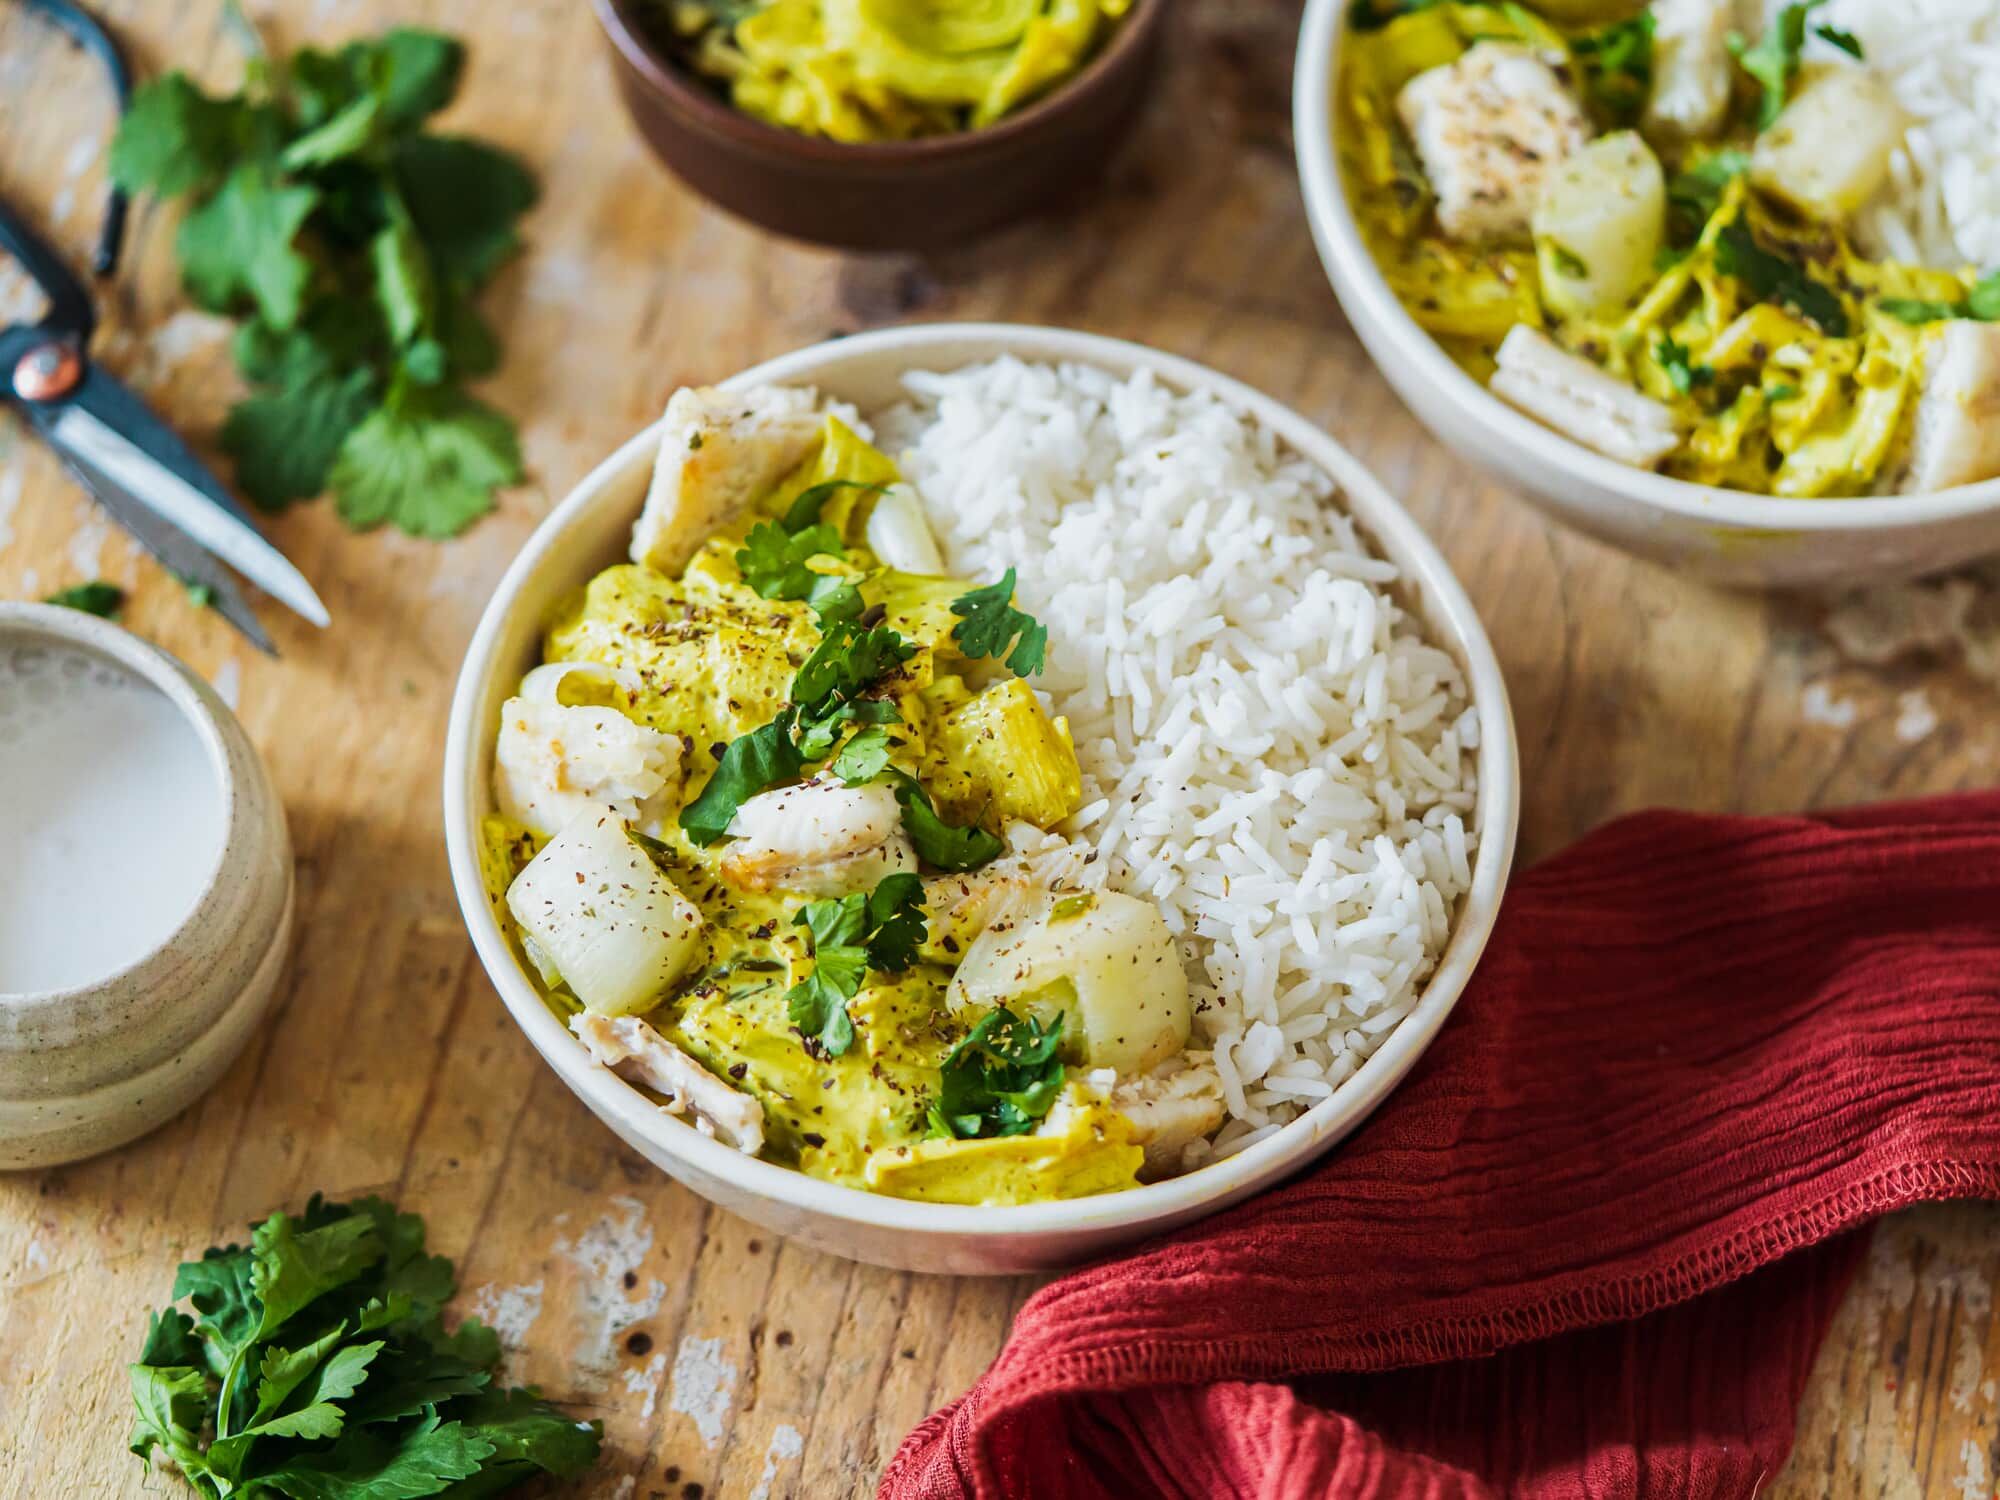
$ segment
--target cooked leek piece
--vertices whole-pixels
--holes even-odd
[[[1046,829],[1074,813],[1081,800],[1081,774],[1066,718],[1050,718],[1027,683],[1012,677],[985,689],[939,719],[929,744],[935,761],[926,771],[936,799],[957,821],[977,821],[993,829],[1019,819]]]
[[[1758,138],[1752,154],[1751,177],[1756,185],[1783,198],[1811,217],[1842,221],[1873,195],[1887,177],[1891,157],[1908,123],[1888,84],[1862,67],[1834,66],[1812,75],[1767,131]]]
[[[1544,186],[1532,219],[1545,303],[1562,316],[1606,319],[1619,313],[1657,277],[1656,260],[1664,238],[1666,198],[1664,174],[1658,160],[1637,133],[1625,131],[1601,137],[1556,166]]]
[[[910,574],[937,575],[946,572],[944,560],[929,526],[916,491],[907,484],[897,483],[882,492],[867,516],[864,535],[867,546],[885,566]]]
[[[953,1011],[1006,1005],[1017,1014],[1031,1014],[1046,1023],[1063,1013],[1066,1035],[1082,1037],[1082,1064],[1126,1074],[1148,1070],[1185,1049],[1191,1031],[1191,1007],[1187,978],[1164,918],[1153,903],[1119,893],[1097,892],[1057,896],[1038,914],[995,924],[972,945],[951,982],[946,998]]]
[[[533,946],[536,965],[547,975],[552,968],[588,1010],[611,1016],[648,1010],[699,958],[703,921],[697,909],[679,893],[608,807],[578,815],[529,863],[507,892],[507,906]]]

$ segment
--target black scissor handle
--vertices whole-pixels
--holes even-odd
[[[70,0],[22,0],[27,9],[45,17],[103,65],[112,85],[120,117],[131,102],[131,78],[129,68],[115,39],[90,14]],[[115,269],[120,253],[127,212],[127,199],[122,189],[112,188],[91,267],[98,276],[108,275]],[[16,252],[38,280],[43,280],[25,255]],[[44,290],[56,301],[54,284],[44,281]]]
[[[48,299],[49,307],[39,326],[40,331],[70,337],[82,348],[94,330],[95,308],[87,290],[69,270],[59,253],[4,202],[0,200],[0,247],[18,261]]]

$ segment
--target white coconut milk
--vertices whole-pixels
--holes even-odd
[[[164,693],[112,662],[76,647],[0,635],[0,995],[83,986],[126,967],[159,945],[187,918],[214,872],[226,814],[216,770],[195,728]]]

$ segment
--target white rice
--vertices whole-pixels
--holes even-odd
[[[1470,883],[1477,728],[1457,663],[1426,640],[1389,591],[1397,570],[1371,553],[1333,499],[1330,479],[1211,396],[1177,394],[1142,374],[1123,382],[1097,369],[1001,361],[956,372],[907,376],[912,402],[878,417],[875,427],[924,498],[954,573],[989,580],[1015,566],[1020,604],[1050,627],[1048,667],[1034,683],[1071,724],[1083,773],[1084,805],[1063,831],[1093,843],[1119,887],[1158,902],[1181,942],[1198,1006],[1197,1035],[1213,1045],[1231,1113],[1212,1150],[1225,1155],[1275,1130],[1349,1078],[1413,1008],[1446,942],[1457,902]]]
[[[1857,239],[1877,256],[1953,269],[1969,264],[1983,271],[2000,267],[2000,0],[1831,0],[1810,13],[1805,58],[1821,62],[1851,62],[1813,29],[1828,25],[1851,32],[1862,44],[1866,66],[1883,76],[1912,120],[1901,148],[1892,156],[1890,184],[1856,218]],[[1773,15],[1786,0],[1770,0]]]

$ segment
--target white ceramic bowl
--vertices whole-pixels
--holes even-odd
[[[72,609],[0,602],[0,640],[81,649],[103,658],[154,689],[180,712],[198,736],[220,787],[224,824],[215,863],[178,927],[152,951],[109,975],[70,988],[0,996],[0,1169],[44,1167],[84,1158],[126,1143],[184,1110],[230,1066],[267,1010],[287,959],[293,911],[294,870],[283,808],[259,755],[235,716],[208,684],[167,653],[111,623]]]
[[[477,827],[490,808],[490,765],[500,707],[538,656],[543,627],[562,598],[604,566],[623,559],[656,453],[657,429],[640,432],[585,479],[536,531],[495,592],[465,659],[453,704],[445,759],[445,819],[454,884],[481,959],[518,1025],[574,1092],[629,1145],[701,1195],[764,1226],[832,1253],[893,1267],[947,1273],[1003,1273],[1056,1267],[1209,1214],[1285,1176],[1350,1132],[1407,1072],[1455,1004],[1491,931],[1514,848],[1518,795],[1515,733],[1500,670],[1473,608],[1436,550],[1405,512],[1351,456],[1315,427],[1266,397],[1195,364],[1130,344],[1064,331],[1004,325],[933,325],[860,335],[798,351],[739,374],[725,384],[808,383],[869,411],[901,398],[900,376],[907,370],[954,368],[1009,353],[1032,360],[1089,362],[1123,375],[1144,367],[1170,386],[1212,390],[1328,471],[1377,547],[1404,570],[1409,601],[1464,666],[1481,726],[1479,844],[1473,882],[1449,945],[1418,1006],[1352,1080],[1289,1127],[1231,1158],[1187,1176],[1098,1198],[1001,1208],[934,1205],[868,1194],[742,1155],[666,1114],[593,1061],[547,1008],[494,918],[477,868]]]
[[[2000,550],[2000,479],[1919,496],[1815,500],[1777,499],[1698,485],[1621,465],[1568,440],[1507,405],[1464,372],[1402,308],[1362,241],[1341,184],[1333,142],[1334,84],[1349,7],[1347,0],[1308,0],[1295,61],[1293,124],[1303,195],[1320,258],[1352,326],[1391,385],[1432,432],[1466,460],[1496,472],[1540,506],[1579,530],[1641,555],[1723,583],[1783,587],[1833,585],[1892,579],[1949,567]]]

